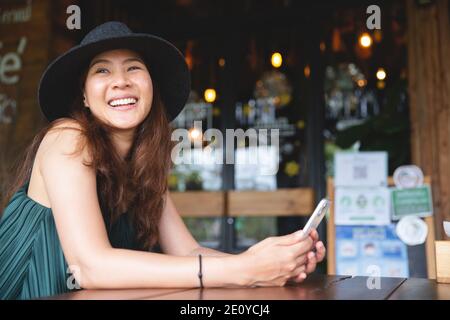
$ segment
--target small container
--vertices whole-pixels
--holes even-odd
[[[450,283],[450,241],[435,241],[436,257],[436,272],[437,282],[442,283]]]
[[[444,221],[443,223],[445,234],[446,232],[447,237],[450,237],[450,221]]]

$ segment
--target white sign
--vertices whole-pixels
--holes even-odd
[[[388,157],[387,152],[340,152],[335,154],[335,186],[358,187],[376,187],[387,186],[388,166]]]
[[[368,188],[340,187],[335,189],[335,221],[336,225],[390,225],[390,190],[386,187]]]

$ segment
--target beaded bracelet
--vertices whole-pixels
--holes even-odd
[[[202,281],[203,276],[202,271],[202,256],[203,255],[199,254],[199,269],[198,276],[200,283],[200,288],[204,288],[203,283],[203,279]]]

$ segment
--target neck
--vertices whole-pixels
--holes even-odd
[[[116,131],[112,133],[112,141],[117,151],[122,159],[125,159],[129,152],[133,142],[135,130],[124,130],[122,131]]]

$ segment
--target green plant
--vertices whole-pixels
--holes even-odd
[[[410,159],[410,126],[408,112],[398,110],[402,103],[402,98],[406,92],[406,80],[400,80],[387,91],[385,103],[380,114],[369,119],[361,124],[350,127],[337,133],[336,145],[343,149],[350,148],[355,142],[360,141],[360,151],[387,151],[389,160],[389,172],[391,175],[398,166],[409,163]]]
[[[198,190],[202,189],[202,179],[200,173],[197,171],[192,171],[191,173],[186,176],[186,188],[189,190]]]

